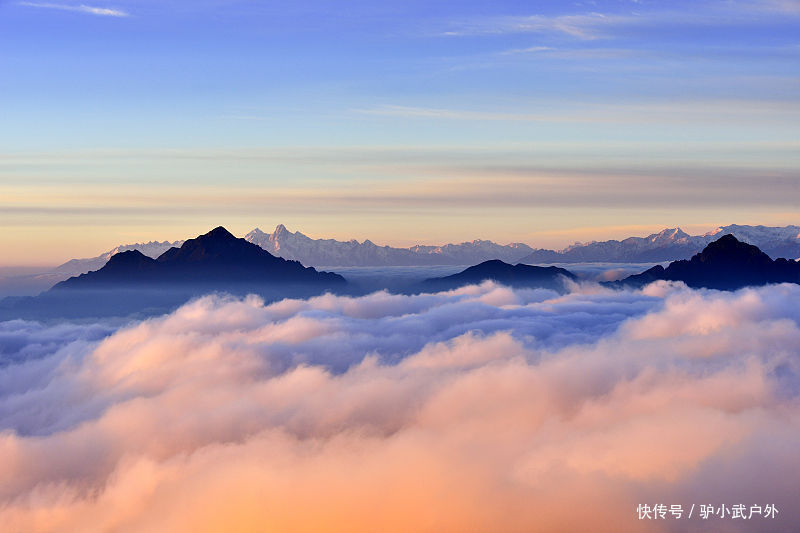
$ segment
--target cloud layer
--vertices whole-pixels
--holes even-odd
[[[586,286],[564,296],[541,290],[514,290],[488,283],[448,293],[408,296],[379,293],[359,298],[329,296],[264,305],[259,299],[202,298],[169,315],[116,329],[109,325],[42,326],[21,321],[1,324],[0,426],[0,521],[13,531],[548,531],[685,531],[692,527],[739,531],[790,531],[800,526],[791,506],[800,487],[796,450],[800,442],[797,348],[800,344],[800,287],[783,285],[729,293],[695,291],[663,282],[636,292],[613,292]],[[638,522],[636,504],[671,504],[776,504],[781,512],[776,519]]]

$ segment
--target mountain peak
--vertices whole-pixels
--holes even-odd
[[[122,252],[113,256],[104,267],[77,278],[71,278],[56,285],[60,287],[87,286],[98,283],[122,286],[132,284],[176,284],[184,286],[196,285],[206,287],[210,284],[222,287],[232,284],[253,283],[261,284],[292,283],[303,285],[335,285],[344,283],[344,278],[338,275],[304,267],[301,263],[276,257],[258,246],[243,239],[236,237],[220,225],[207,233],[186,241],[178,248],[174,246],[159,256],[157,260],[151,259],[137,250]]]
[[[693,257],[691,261],[707,263],[724,262],[728,263],[735,262],[741,262],[761,264],[767,264],[772,262],[768,255],[763,252],[756,246],[739,241],[731,232],[708,244],[704,250]]]
[[[246,257],[252,257],[259,250],[264,251],[244,240],[236,237],[223,227],[219,226],[207,233],[186,241],[179,248],[175,247],[168,250],[158,257],[158,262],[167,262],[179,259],[185,261],[207,261],[212,260],[235,263]]]
[[[648,239],[653,243],[657,243],[672,242],[681,239],[689,238],[690,236],[678,227],[673,228],[666,228],[655,234],[650,235]]]
[[[199,240],[206,239],[223,240],[228,241],[237,239],[234,235],[230,233],[227,229],[222,226],[219,226],[205,234],[196,238]]]
[[[782,259],[773,260],[756,246],[738,240],[734,235],[729,233],[708,244],[704,249],[687,260],[674,261],[665,269],[658,266],[636,275],[630,276],[616,284],[621,285],[629,284],[642,285],[660,279],[683,282],[692,287],[700,287],[727,290],[732,290],[747,286],[787,282],[800,283],[800,264]]]
[[[118,260],[125,258],[131,258],[145,255],[139,250],[134,249],[132,250],[128,250],[119,252],[111,256],[111,259]]]
[[[712,245],[720,246],[721,245],[732,246],[738,243],[742,243],[735,236],[734,234],[730,233],[731,234],[726,234],[722,236],[718,239],[712,242],[709,246]]]
[[[446,290],[467,284],[479,283],[485,280],[492,280],[512,286],[540,287],[563,291],[565,279],[575,280],[575,276],[567,270],[553,266],[544,267],[521,264],[512,265],[501,260],[492,259],[470,267],[456,274],[438,278],[430,278],[424,281],[423,285],[430,289],[437,290]]]
[[[123,251],[115,254],[110,257],[107,263],[110,267],[115,267],[146,264],[155,261],[151,258],[145,255],[140,251],[135,249],[133,250]]]

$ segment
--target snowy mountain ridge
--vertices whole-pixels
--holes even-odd
[[[726,226],[721,226],[702,235],[691,236],[679,228],[668,228],[646,237],[629,237],[620,241],[616,240],[573,244],[559,251],[539,249],[519,260],[524,263],[549,263],[606,262],[659,262],[686,259],[701,251],[706,245],[724,235],[733,234],[741,241],[758,247],[773,258],[781,257],[794,259],[800,256],[800,226],[791,225],[782,227],[754,226],[733,224]]]
[[[55,268],[55,272],[73,275],[77,275],[102,268],[113,255],[122,252],[136,250],[149,257],[156,258],[172,247],[180,247],[184,241],[176,241],[172,242],[166,241],[161,242],[157,241],[152,241],[144,243],[137,243],[120,245],[107,251],[96,257],[79,259],[73,259]]]
[[[390,266],[457,265],[477,263],[490,259],[500,259],[508,261],[515,261],[524,255],[533,252],[532,248],[524,244],[514,243],[507,245],[500,245],[490,241],[482,240],[439,246],[416,245],[409,248],[399,248],[377,245],[368,239],[360,243],[356,240],[342,241],[331,239],[313,239],[299,232],[291,232],[281,223],[271,235],[256,228],[243,238],[280,257],[297,260],[306,265],[316,266]]]
[[[629,237],[620,241],[616,240],[572,244],[561,250],[535,249],[523,243],[500,244],[480,239],[461,243],[436,246],[420,245],[403,248],[378,245],[369,240],[340,241],[333,239],[313,239],[298,231],[293,232],[280,223],[271,234],[256,228],[245,235],[244,239],[281,258],[297,260],[307,266],[403,266],[472,265],[496,258],[514,264],[519,262],[533,264],[550,263],[605,262],[615,263],[658,262],[685,259],[700,251],[712,241],[726,234],[733,234],[741,241],[757,246],[772,257],[800,258],[800,226],[792,225],[781,227],[738,225],[721,226],[702,235],[691,236],[676,226],[644,237]],[[96,257],[71,260],[56,268],[55,273],[74,275],[101,268],[112,255],[123,251],[138,250],[148,257],[156,258],[171,247],[179,247],[184,241],[152,241],[118,246]]]

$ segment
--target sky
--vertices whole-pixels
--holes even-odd
[[[729,223],[783,225],[800,220],[800,2],[794,0],[513,2],[388,0],[380,2],[185,0],[0,1],[0,265],[49,264],[97,254],[121,243],[185,239],[222,224],[239,236],[256,227],[269,231],[280,222],[313,237],[364,240],[393,245],[437,244],[477,238],[557,248],[576,241],[643,235],[671,226],[697,234]]]

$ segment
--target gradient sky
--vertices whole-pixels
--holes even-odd
[[[315,237],[356,238],[397,245],[486,239],[559,247],[574,241],[646,234],[668,226],[699,233],[728,223],[785,224],[800,222],[800,2],[795,0],[732,1],[437,1],[427,0],[254,2],[231,0],[0,1],[0,264],[54,263],[98,253],[123,242],[188,238],[221,224],[240,235],[257,226],[269,231],[279,222]]]

